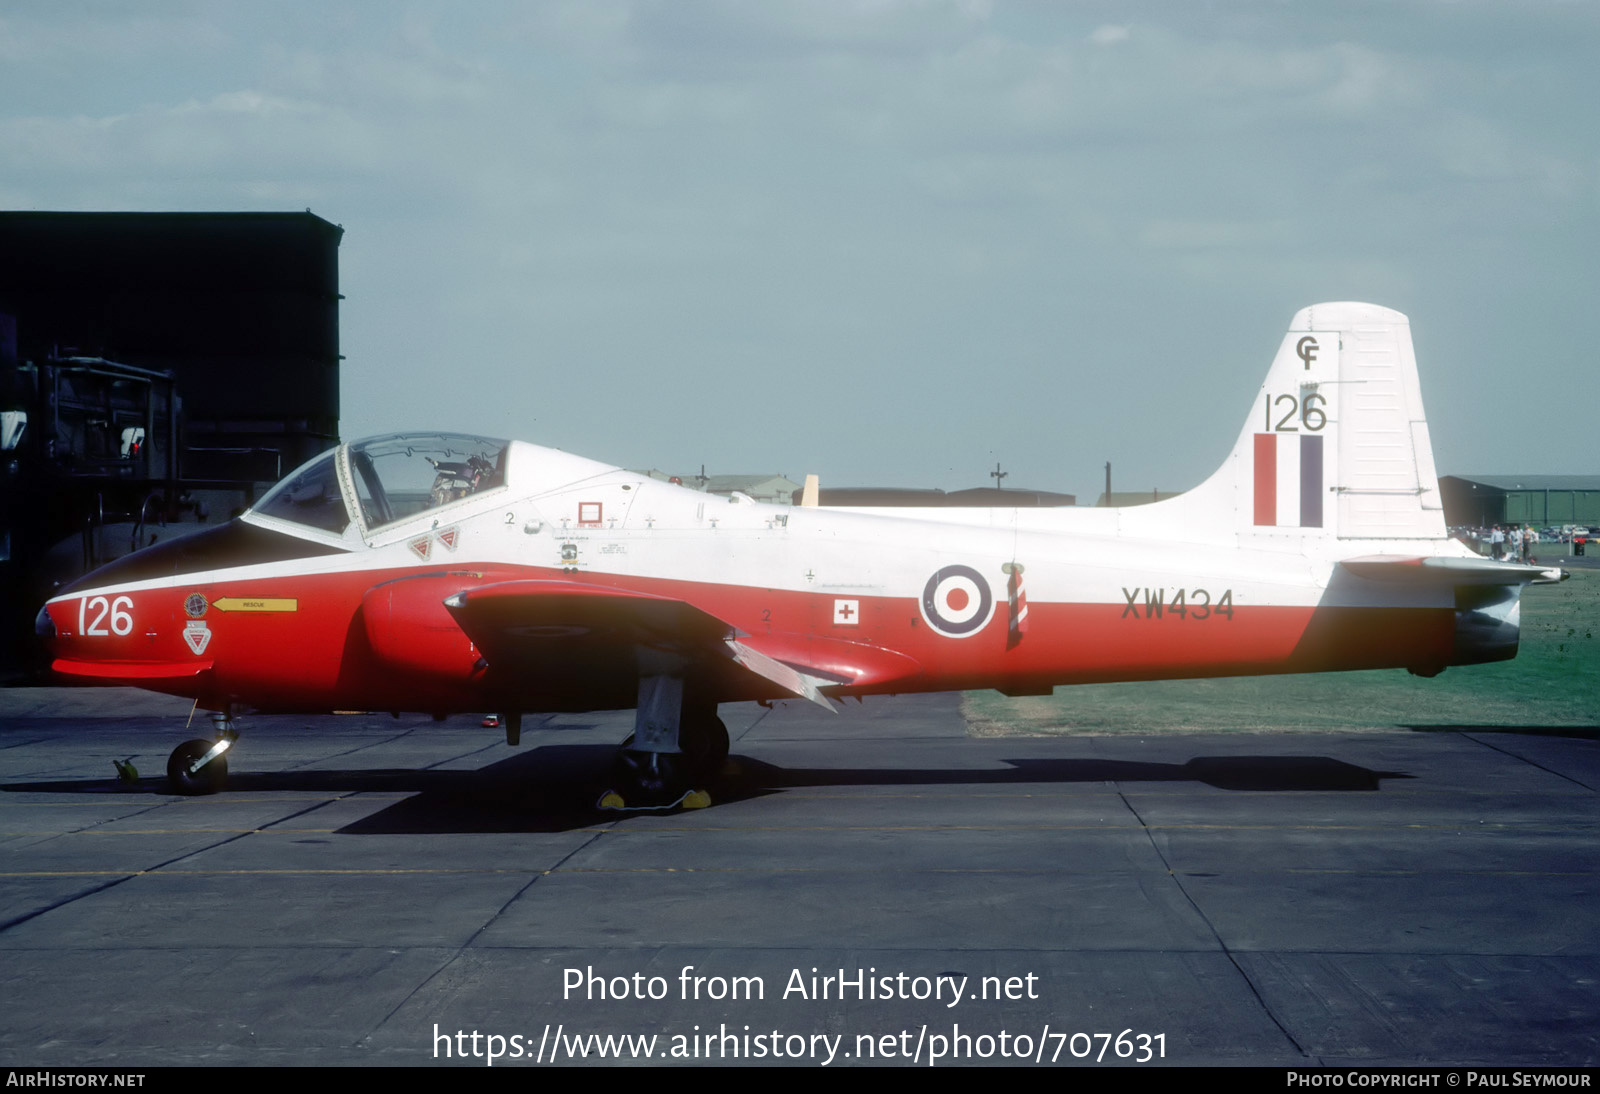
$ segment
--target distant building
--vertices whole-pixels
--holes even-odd
[[[818,502],[819,506],[860,507],[941,507],[1020,508],[1071,506],[1076,504],[1075,495],[1020,488],[981,487],[949,492],[937,489],[871,487],[835,487],[819,489]],[[795,504],[800,503],[800,494],[797,489],[791,496]]]
[[[860,507],[1050,507],[1076,505],[1075,495],[1020,488],[982,487],[949,492],[939,489],[876,487],[832,487],[819,489],[819,506]],[[677,483],[688,488],[725,496],[740,492],[757,501],[778,504],[800,504],[803,486],[782,475],[756,474],[732,475],[709,475],[704,472],[675,475],[655,469],[636,472],[657,480]]]
[[[788,504],[792,494],[801,486],[781,475],[763,474],[728,475],[708,475],[704,473],[672,474],[655,469],[638,472],[659,481],[670,482],[693,489],[724,496],[741,493],[757,501],[784,504]]]
[[[1499,524],[1561,525],[1566,524],[1600,525],[1600,475],[1487,475],[1483,476],[1444,476],[1439,480],[1446,524],[1450,526],[1484,527]]]
[[[1129,507],[1149,504],[1179,496],[1183,492],[1150,490],[1129,492],[1115,491],[1108,496],[1103,492],[1094,504],[1098,507]]]
[[[800,485],[781,475],[761,474],[742,475],[716,475],[706,476],[703,481],[697,476],[684,476],[685,484],[699,487],[709,493],[727,496],[737,492],[761,502],[786,503]]]

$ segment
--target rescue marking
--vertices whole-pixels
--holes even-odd
[[[292,613],[298,610],[298,598],[264,598],[222,597],[213,602],[212,607],[219,611],[228,612],[263,613]]]
[[[845,625],[854,626],[859,624],[859,600],[835,599],[833,613],[833,624],[838,625]]]
[[[954,564],[940,569],[931,576],[924,588],[921,602],[922,616],[934,630],[948,637],[965,638],[979,632],[989,621],[993,614],[994,598],[986,580],[975,568],[960,564]]]
[[[413,552],[421,559],[425,561],[429,558],[431,546],[430,536],[424,535],[408,541],[408,545]]]
[[[197,592],[189,594],[184,605],[186,614],[192,618],[199,618],[205,615],[208,605],[205,596]]]
[[[436,532],[436,537],[439,543],[452,552],[456,549],[459,533],[459,526],[451,526]]]
[[[1222,591],[1220,598],[1214,599],[1211,591],[1201,588],[1186,591],[1182,588],[1172,589],[1170,599],[1165,588],[1122,587],[1125,603],[1121,618],[1159,619],[1166,615],[1199,621],[1215,616],[1232,621],[1234,607],[1231,587]]]

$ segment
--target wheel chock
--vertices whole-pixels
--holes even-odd
[[[596,804],[599,809],[610,811],[643,812],[655,812],[662,813],[681,808],[686,810],[706,808],[712,804],[709,792],[702,790],[687,791],[675,800],[654,804],[629,806],[620,793],[614,790],[608,790],[599,799]]]

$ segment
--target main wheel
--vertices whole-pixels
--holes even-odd
[[[202,739],[194,739],[185,742],[174,749],[166,766],[170,786],[174,792],[187,795],[197,795],[215,793],[224,786],[227,776],[227,758],[225,753],[218,756],[195,773],[190,770],[193,764],[214,747],[214,742]]]
[[[625,800],[632,806],[668,806],[690,789],[681,754],[644,752],[623,748],[617,754],[614,774]]]
[[[726,725],[714,711],[691,718],[686,716],[680,725],[680,746],[694,771],[705,774],[716,773],[730,753],[730,738]]]
[[[691,717],[686,715],[680,723],[679,742],[683,762],[696,774],[714,774],[730,754],[730,736],[725,724],[716,713],[709,713]],[[631,734],[619,746],[620,750],[632,750],[636,735]]]

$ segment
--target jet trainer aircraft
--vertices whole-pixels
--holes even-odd
[[[236,521],[130,555],[85,577],[48,602],[37,621],[60,674],[189,696],[214,713],[218,738],[180,744],[167,765],[174,789],[195,794],[222,786],[237,713],[367,709],[428,712],[503,711],[508,743],[518,743],[523,713],[636,708],[635,731],[621,748],[609,806],[699,805],[730,744],[717,705],[733,702],[989,688],[1024,696],[1072,683],[1396,667],[1422,674],[1516,655],[1520,586],[1566,574],[1483,559],[1447,537],[1406,316],[1374,305],[1332,302],[1296,314],[1231,454],[1211,478],[1177,498],[1132,508],[836,509],[713,496],[532,444],[445,433],[392,434],[344,444],[303,465]]]

